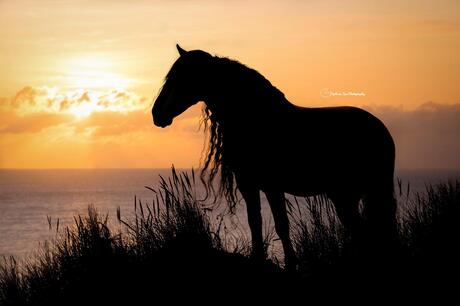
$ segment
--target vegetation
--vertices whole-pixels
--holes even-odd
[[[352,242],[338,221],[330,203],[323,197],[305,199],[306,203],[298,203],[298,199],[292,199],[289,206],[292,220],[292,236],[300,260],[298,273],[286,273],[279,264],[269,260],[262,264],[251,260],[247,239],[233,235],[227,230],[221,218],[213,223],[205,206],[197,200],[194,174],[176,173],[173,168],[171,179],[161,178],[161,185],[154,191],[154,202],[148,206],[135,199],[135,217],[127,221],[117,212],[118,225],[109,226],[108,217],[98,214],[95,208],[89,207],[87,215],[75,217],[74,226],[60,230],[55,240],[49,242],[29,259],[19,262],[12,257],[3,259],[0,265],[0,305],[40,305],[125,304],[134,305],[154,303],[166,297],[169,303],[187,298],[188,303],[208,301],[212,298],[238,301],[248,295],[268,298],[285,294],[309,297],[321,288],[343,287],[344,282],[351,287],[391,277],[394,286],[403,284],[406,291],[408,284],[431,287],[459,273],[458,237],[460,226],[456,219],[460,216],[460,181],[454,181],[427,188],[426,194],[419,195],[407,204],[407,210],[401,213],[400,231],[401,235],[401,248],[392,260],[365,258]]]
[[[415,201],[411,203],[404,215],[404,219],[401,225],[401,234],[405,259],[406,274],[419,281],[419,285],[431,287],[435,285],[446,290],[451,286],[455,286],[459,282],[451,281],[457,278],[460,272],[460,180],[455,180],[433,186],[428,186],[425,194],[417,196]]]

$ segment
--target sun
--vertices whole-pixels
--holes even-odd
[[[64,80],[68,87],[78,89],[111,89],[115,88],[120,89],[126,89],[132,82],[121,74],[119,65],[117,60],[108,55],[98,54],[88,54],[86,55],[80,55],[66,60],[63,64],[65,70],[64,75]]]
[[[98,71],[88,71],[86,72],[79,72],[75,73],[70,76],[70,83],[72,83],[73,87],[80,88],[89,88],[106,89],[110,88],[123,89],[127,88],[130,82],[119,75],[111,73],[104,72]]]
[[[107,106],[98,102],[99,96],[101,92],[117,90],[122,91],[127,89],[131,82],[121,74],[122,70],[118,60],[109,54],[80,54],[76,56],[68,58],[60,64],[63,70],[63,80],[67,89],[75,93],[74,100],[80,101],[74,104],[65,111],[78,119],[88,118],[93,113],[107,110]],[[87,92],[88,96],[82,101],[80,96],[82,92]],[[110,97],[104,97],[105,101],[110,100]],[[108,101],[110,105],[114,101]]]
[[[90,102],[84,103],[71,107],[68,111],[68,112],[78,119],[83,119],[89,117],[93,112],[97,111],[97,106],[93,103]]]

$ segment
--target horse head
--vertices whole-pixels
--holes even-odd
[[[156,126],[163,127],[169,126],[172,123],[173,119],[198,102],[204,100],[205,88],[209,81],[209,73],[206,73],[209,69],[212,57],[210,54],[200,50],[187,51],[176,45],[178,51],[180,56],[173,65],[165,78],[165,82],[156,100],[152,109],[153,122]]]

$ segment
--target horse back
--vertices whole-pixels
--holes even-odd
[[[253,180],[264,186],[275,186],[280,187],[287,192],[301,194],[325,192],[332,186],[337,185],[355,184],[359,181],[368,180],[370,176],[381,175],[386,171],[392,175],[394,168],[394,145],[392,137],[383,123],[377,118],[368,112],[357,107],[340,107],[304,108],[295,106],[290,109],[281,111],[269,122],[257,122],[256,128],[241,134],[240,144],[235,162],[236,169],[254,176]],[[309,190],[304,189],[308,186]]]

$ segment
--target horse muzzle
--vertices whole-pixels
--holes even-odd
[[[171,125],[173,120],[168,118],[160,118],[153,116],[153,121],[154,125],[155,125],[159,127],[164,128],[170,125]]]

